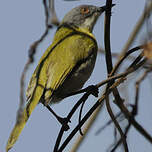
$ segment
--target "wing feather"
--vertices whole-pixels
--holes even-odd
[[[49,100],[50,99],[53,92],[54,91],[58,89],[63,83],[64,81],[68,76],[74,68],[78,63],[86,58],[93,52],[90,52],[97,49],[92,49],[96,47],[95,43],[90,39],[90,38],[79,35],[75,35],[70,37],[65,40],[55,48],[48,59],[49,65],[47,71],[47,75],[48,79],[47,80],[46,87],[45,100]]]

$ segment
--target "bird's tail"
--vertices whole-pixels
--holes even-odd
[[[37,86],[34,93],[32,97],[25,107],[21,116],[19,119],[20,120],[17,120],[15,125],[11,133],[6,146],[6,152],[8,152],[13,146],[17,140],[27,121],[32,112],[38,103],[43,93],[43,88],[39,86]]]

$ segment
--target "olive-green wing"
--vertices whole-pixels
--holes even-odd
[[[66,39],[55,48],[48,58],[46,62],[48,66],[47,67],[47,77],[46,90],[48,90],[45,94],[45,99],[49,99],[51,96],[54,90],[56,90],[64,81],[76,65],[82,60],[83,60],[89,56],[92,50],[96,50],[92,48],[96,48],[96,44],[90,38],[79,35],[74,35]]]

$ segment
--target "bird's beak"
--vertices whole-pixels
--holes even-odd
[[[102,13],[103,12],[109,9],[109,6],[108,8],[105,4],[105,6],[99,7],[98,11]],[[116,5],[114,4],[112,4],[111,8]]]

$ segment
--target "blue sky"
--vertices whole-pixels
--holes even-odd
[[[1,94],[0,111],[0,152],[4,152],[6,143],[16,119],[16,112],[18,108],[19,98],[19,85],[21,73],[26,62],[28,49],[32,42],[38,39],[44,31],[45,28],[44,15],[42,0],[28,0],[24,1],[18,0],[13,1],[3,0],[0,3],[0,43],[0,51],[1,49],[0,64],[1,73],[0,80],[0,90]],[[12,150],[9,152],[21,152],[31,151],[43,152],[41,151],[49,152],[53,151],[53,147],[59,131],[60,126],[53,116],[48,112],[46,108],[39,104],[34,111],[31,116],[19,139]],[[119,52],[122,48],[129,36],[129,35],[141,14],[144,8],[144,0],[133,0],[122,1],[114,0],[115,6],[112,11],[111,37],[112,49],[113,52]],[[109,117],[105,108],[104,108],[88,135],[88,137],[84,142],[78,151],[79,152],[85,151],[89,152],[96,151],[102,151],[104,152],[113,141],[113,127],[112,125],[108,127],[99,135],[95,137],[95,132],[109,120]],[[152,130],[151,127],[152,123],[151,114],[152,116],[151,105],[151,91],[152,87],[149,80],[144,81],[141,92],[139,114],[137,119],[151,134]],[[129,146],[130,152],[142,151],[147,152],[152,151],[152,147],[133,127],[128,138],[129,140]],[[60,20],[63,18],[64,14],[74,7],[81,4],[93,4],[99,6],[105,5],[105,1],[101,0],[83,0],[76,2],[68,2],[57,0],[56,5],[57,15]],[[91,77],[88,81],[85,86],[97,83],[106,78],[106,66],[104,57],[99,54],[97,60],[95,69]],[[35,58],[35,63],[31,66],[27,75],[26,84],[27,85],[30,77],[39,59],[52,40],[55,30],[56,29],[50,31],[48,37],[42,42],[37,51]],[[68,98],[58,104],[51,106],[59,115],[64,116],[69,112],[74,102],[75,102],[79,99],[80,95]],[[95,26],[94,33],[98,41],[98,45],[103,47],[103,42],[104,16],[102,15]],[[128,92],[132,95],[128,100],[134,101],[134,83],[129,84]],[[88,109],[96,100],[94,97],[90,97],[85,107],[84,114]],[[143,28],[133,46],[139,45],[142,40],[142,36],[146,28]],[[72,119],[72,124],[70,124],[71,128],[77,124],[78,116],[77,112]],[[72,141],[64,152],[69,152],[74,140]],[[134,77],[138,78],[138,74],[132,75],[128,78],[130,79]],[[117,110],[114,105],[113,109]],[[123,92],[122,95],[126,96]],[[119,151],[123,151],[120,148]]]

